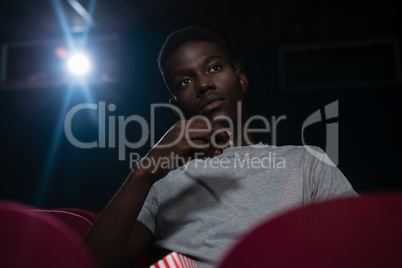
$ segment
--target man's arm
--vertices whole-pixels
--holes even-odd
[[[123,267],[131,267],[129,268],[135,267],[134,265],[137,257],[139,257],[143,251],[149,248],[153,235],[151,231],[143,224],[137,220],[134,225],[132,229],[130,237],[127,242],[126,251],[123,258]],[[147,255],[152,257],[146,257],[146,261],[150,261],[147,259],[155,256]],[[155,249],[153,248],[151,253],[154,254]]]
[[[164,177],[172,170],[177,168],[175,158],[180,156],[182,165],[194,157],[198,152],[207,157],[212,157],[223,152],[221,147],[211,140],[213,139],[228,145],[230,140],[229,132],[219,124],[208,120],[197,119],[191,121],[191,126],[184,120],[179,121],[169,130],[146,156],[137,163],[124,183],[112,200],[102,212],[83,239],[83,242],[88,248],[99,267],[118,267],[135,257],[149,244],[152,238],[152,232],[136,221],[139,214],[153,183]],[[159,163],[158,159],[170,159],[171,163],[168,168],[159,166],[147,165],[141,165],[142,161],[149,163]],[[184,131],[188,131],[187,135],[183,135]]]
[[[305,148],[307,149],[306,155],[309,160],[304,163],[308,165],[304,168],[307,177],[312,182],[310,191],[312,199],[316,201],[323,200],[336,197],[359,196],[354,190],[352,186],[348,180],[336,165],[332,162],[328,156],[320,147],[314,146],[309,146]]]
[[[149,244],[152,238],[152,233],[146,227],[136,224],[136,220],[148,193],[153,183],[146,174],[146,171],[138,168],[134,168],[116,195],[99,216],[91,228],[87,233],[83,239],[84,244],[87,246],[99,267],[119,267],[125,257],[127,250],[131,256],[135,257]],[[126,248],[131,235],[132,241],[130,249]]]

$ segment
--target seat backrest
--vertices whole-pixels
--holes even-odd
[[[46,214],[53,216],[57,218],[74,230],[78,235],[80,239],[83,238],[86,233],[92,225],[92,222],[85,217],[81,215],[68,211],[56,209],[30,209],[31,212],[34,212]]]
[[[96,210],[91,210],[79,208],[72,208],[68,207],[66,208],[59,208],[58,210],[75,213],[84,217],[92,223],[94,223],[94,222],[99,215],[100,213],[100,211]]]
[[[10,201],[0,201],[0,266],[9,268],[16,267],[41,267],[45,268],[50,267],[68,268],[72,267],[81,268],[95,268],[94,263],[85,247],[80,240],[79,234],[57,218],[48,213],[38,212],[32,207]]]
[[[332,268],[347,267],[402,267],[402,193],[377,193],[364,195],[362,197],[337,199],[301,207],[284,213],[261,223],[244,234],[239,241],[230,248],[215,267],[219,268],[248,267],[301,267],[307,267],[311,268],[320,267]]]

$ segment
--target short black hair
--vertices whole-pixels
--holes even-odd
[[[214,32],[208,29],[198,26],[191,25],[177,30],[171,33],[166,39],[162,46],[157,60],[159,69],[164,79],[165,79],[164,72],[166,66],[166,62],[171,55],[182,45],[187,42],[192,41],[208,41],[217,45],[226,55],[233,66],[230,54],[225,42],[221,36]],[[165,80],[166,86],[167,84]]]

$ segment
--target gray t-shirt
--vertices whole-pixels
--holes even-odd
[[[342,196],[358,196],[346,178],[335,165],[328,164],[311,154],[312,150],[326,156],[324,152],[317,147],[293,146],[267,146],[260,144],[255,146],[239,147],[231,147],[224,150],[223,154],[207,160],[192,160],[182,167],[172,171],[164,178],[154,184],[137,219],[144,224],[154,235],[155,246],[160,247],[168,251],[175,251],[186,255],[198,263],[200,268],[209,267],[235,242],[239,236],[261,221],[291,208],[317,201]]]

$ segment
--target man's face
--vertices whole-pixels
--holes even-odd
[[[179,47],[168,59],[166,65],[165,77],[168,85],[175,98],[170,101],[175,105],[179,107],[187,119],[195,115],[204,115],[221,123],[227,126],[227,121],[218,120],[217,116],[229,118],[235,121],[237,114],[237,102],[242,102],[242,113],[244,113],[244,93],[247,89],[248,81],[242,69],[234,70],[227,57],[218,46],[213,43],[206,41],[190,41]]]

